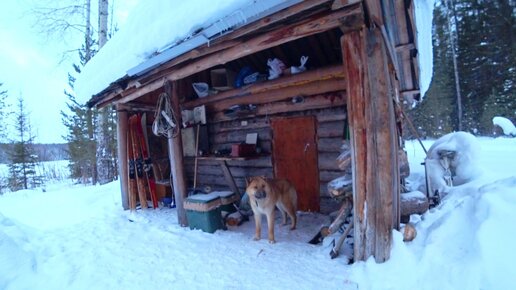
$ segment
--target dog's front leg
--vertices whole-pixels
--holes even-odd
[[[255,212],[254,211],[255,227],[255,233],[254,240],[256,241],[261,239],[261,220],[262,216],[261,213]]]
[[[275,244],[274,229],[274,225],[275,213],[274,209],[269,213],[267,215],[268,231],[268,235],[269,243],[273,244],[274,242]]]

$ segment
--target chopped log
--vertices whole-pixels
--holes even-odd
[[[417,232],[414,225],[412,223],[408,223],[404,226],[403,231],[403,241],[406,242],[412,241],[416,236],[417,234]]]
[[[327,188],[330,195],[334,198],[338,198],[347,196],[351,196],[353,192],[353,182],[352,175],[348,174],[335,179],[328,183]]]
[[[401,203],[400,208],[402,216],[409,216],[412,214],[422,214],[427,211],[429,207],[429,203],[427,198],[425,194],[419,191],[412,191],[414,192],[402,193],[400,196],[400,201]]]
[[[349,140],[345,140],[341,146],[341,154],[337,157],[337,161],[338,167],[342,170],[348,170],[351,166],[351,148]]]

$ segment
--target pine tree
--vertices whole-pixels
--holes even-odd
[[[438,137],[456,129],[456,103],[455,99],[453,65],[450,47],[449,28],[445,6],[441,4],[436,7],[434,11],[434,18],[432,38],[433,48],[433,65],[434,69],[431,84],[422,102],[415,109],[409,112],[412,117],[415,125],[419,130],[421,135],[427,137]]]
[[[463,126],[462,130],[483,135],[492,133],[493,129],[492,120],[493,116],[503,116],[515,121],[516,117],[516,92],[514,88],[516,77],[516,42],[514,38],[516,33],[516,0],[440,0],[434,11],[433,43],[434,47],[434,72],[430,87],[423,101],[411,114],[415,120],[415,125],[420,127],[424,135],[435,137],[458,129],[457,95],[454,82],[455,78],[452,65],[450,36],[456,34],[457,71],[460,76],[460,95],[462,96]],[[446,16],[450,16],[452,25],[448,26]]]
[[[63,91],[68,98],[67,106],[69,112],[61,111],[62,121],[64,125],[68,128],[68,134],[64,137],[68,144],[68,151],[70,163],[69,167],[72,178],[78,179],[81,183],[96,182],[96,143],[93,137],[94,125],[94,121],[96,118],[96,111],[89,108],[85,105],[77,102],[73,92]],[[96,52],[93,48],[94,46],[94,41],[92,37],[85,37],[85,43],[79,51],[80,65],[73,64],[74,74],[80,74],[82,65],[83,67]],[[75,81],[75,77],[69,73],[68,78],[69,85],[73,90]]]
[[[16,191],[22,189],[34,188],[41,185],[43,182],[42,177],[37,175],[36,170],[36,166],[38,159],[34,151],[33,146],[35,137],[32,133],[30,124],[23,99],[22,97],[18,98],[17,111],[15,114],[15,120],[14,127],[17,135],[17,139],[11,141],[11,150],[9,153],[10,162],[8,166],[9,171],[8,184],[11,191]]]
[[[1,89],[4,83],[0,83],[0,154],[1,152],[0,156],[3,160],[4,151],[5,152],[7,148],[7,144],[4,144],[6,136],[5,124],[6,116],[7,118],[7,113],[6,111],[7,105],[5,101],[6,100],[8,95],[7,91]],[[0,195],[4,192],[7,187],[7,181],[3,175],[4,174],[0,173]],[[3,162],[2,161],[0,158],[0,162]]]
[[[6,102],[7,96],[8,96],[7,91],[1,89],[4,83],[0,83],[0,144],[1,142],[2,144],[5,139],[6,135],[5,124],[5,120],[7,116],[8,113],[6,112],[7,106]]]

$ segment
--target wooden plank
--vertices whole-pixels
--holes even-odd
[[[183,206],[183,203],[187,196],[187,189],[183,161],[182,134],[180,133],[171,138],[168,139],[168,151],[173,181],[174,194],[179,225],[184,226],[188,226],[188,221],[186,216],[186,212]],[[167,94],[171,97],[172,110],[176,117],[179,124],[182,124],[181,113],[179,106],[179,100],[177,82],[173,82],[172,84],[168,83],[165,85]]]
[[[375,201],[376,218],[374,227],[376,231],[374,255],[377,262],[383,262],[389,259],[390,255],[392,238],[392,229],[396,227],[393,223],[394,207],[394,197],[399,194],[399,170],[397,162],[398,155],[396,124],[390,82],[391,75],[389,69],[387,48],[380,29],[368,30],[366,38],[368,57],[368,68],[371,104],[371,112],[370,119],[374,144],[372,144],[372,158],[376,167],[371,177],[374,181],[373,193]]]
[[[308,71],[303,73],[285,76],[274,80],[253,84],[237,89],[219,93],[205,98],[200,98],[187,102],[183,104],[184,108],[189,109],[202,105],[207,105],[231,99],[236,99],[241,100],[242,97],[258,94],[262,94],[277,90],[300,86],[327,80],[340,79],[344,77],[344,72],[341,65],[332,66]]]
[[[351,5],[352,5],[363,1],[361,0],[336,0],[332,3],[331,8],[333,10],[335,10],[350,6]]]
[[[380,27],[384,25],[383,18],[381,2],[386,2],[388,1],[374,0],[364,0],[366,9],[367,19],[369,19],[369,27],[372,28],[376,27]]]
[[[318,146],[319,152],[323,152],[340,153],[340,150],[343,143],[343,139],[338,137],[336,138],[319,138],[318,141]]]
[[[220,64],[224,64],[230,61],[241,58],[245,56],[301,38],[326,31],[340,26],[341,22],[348,18],[362,13],[360,5],[355,5],[343,10],[336,11],[332,13],[314,16],[300,22],[283,27],[255,37],[243,43],[213,54],[206,56],[187,64],[180,69],[174,70],[164,78],[168,80],[178,80]],[[114,101],[116,103],[125,103],[140,97],[161,87],[164,79],[160,78],[147,84],[142,84],[142,87],[138,91]]]
[[[127,145],[128,119],[128,115],[127,111],[121,109],[117,105],[117,144],[118,162],[120,179],[122,207],[125,210],[129,209],[129,191],[128,187],[129,183],[128,174],[128,162]]]
[[[276,105],[280,104],[269,104],[271,103],[281,101],[286,101],[279,110],[288,109],[284,107],[293,107],[300,111],[307,109],[303,107],[309,107],[311,102],[323,101],[326,106],[341,106],[345,104],[344,94],[340,93],[330,94],[325,94],[327,93],[343,91],[345,87],[343,79],[335,79],[302,85],[264,93],[260,93],[241,97],[236,99],[227,99],[207,106],[210,112],[220,112],[229,108],[234,105],[244,105],[251,104],[258,105],[263,104]],[[305,97],[303,103],[292,103],[292,98],[297,96]],[[314,97],[308,97],[314,95],[321,95]],[[261,114],[258,112],[253,112],[256,114]]]
[[[397,136],[394,117],[393,98],[391,94],[390,79],[387,54],[380,28],[352,32],[342,37],[343,58],[348,73],[346,79],[348,83],[348,111],[351,134],[353,183],[354,190],[355,260],[365,260],[372,254],[377,262],[383,262],[389,258],[392,239],[391,232],[394,227],[394,213],[397,208],[397,201],[395,197],[399,194],[399,175],[397,166]]]
[[[351,132],[352,160],[353,184],[354,224],[354,258],[358,261],[365,260],[372,254],[366,251],[366,232],[367,228],[366,223],[366,174],[367,170],[366,155],[367,146],[365,117],[363,115],[365,108],[364,100],[369,93],[369,88],[366,77],[367,73],[365,50],[365,45],[364,30],[354,31],[344,35],[341,39],[341,43],[344,66],[347,71],[346,79],[347,85],[347,95],[348,99],[347,104],[350,132]]]
[[[227,183],[228,181],[229,186],[234,193],[238,194],[238,196],[241,196],[240,192],[234,180],[230,170],[229,170],[227,166],[226,161],[222,160],[218,162],[219,163],[225,177],[226,181]]]

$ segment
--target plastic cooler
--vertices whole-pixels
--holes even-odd
[[[212,233],[219,229],[223,229],[224,227],[221,215],[221,199],[219,196],[218,192],[213,192],[208,194],[196,194],[188,197],[184,202],[184,207],[189,225],[190,229],[200,229],[205,232]]]

